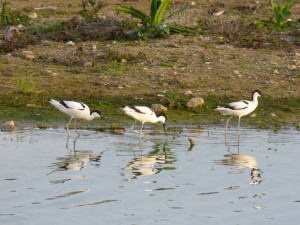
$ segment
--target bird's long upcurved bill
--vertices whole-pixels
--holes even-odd
[[[101,114],[101,119],[102,119],[107,123],[111,124],[112,122],[106,120],[106,118],[102,115]]]

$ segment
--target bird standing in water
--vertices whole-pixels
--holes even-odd
[[[141,122],[142,123],[140,131],[140,135],[141,134],[143,127],[144,123],[153,123],[162,122],[164,131],[165,131],[165,126],[166,118],[164,115],[160,116],[157,117],[155,113],[151,108],[144,106],[123,106],[121,109],[129,116]],[[133,130],[135,123],[134,123],[131,129]]]
[[[215,110],[219,112],[223,115],[230,115],[231,117],[227,120],[226,124],[225,135],[227,130],[228,124],[233,115],[238,117],[238,131],[240,136],[240,123],[241,117],[242,117],[249,114],[255,110],[257,108],[258,104],[258,97],[262,96],[261,95],[261,92],[257,90],[256,90],[252,92],[252,101],[246,100],[241,100],[229,103],[225,105],[216,107]]]
[[[75,119],[75,129],[78,134],[79,134],[76,128],[76,119],[91,120],[95,118],[101,118],[106,122],[108,121],[102,116],[100,111],[96,110],[90,111],[89,107],[85,104],[81,102],[69,101],[58,101],[54,99],[49,99],[49,102],[57,109],[63,113],[71,117],[66,126],[66,127],[68,134],[69,135],[70,135],[68,127],[72,119]]]

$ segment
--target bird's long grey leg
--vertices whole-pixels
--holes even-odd
[[[71,117],[66,126],[66,127],[68,134],[69,135],[70,135],[69,128],[68,128],[70,123],[73,118],[74,117]]]
[[[238,124],[238,145],[239,147],[240,137],[240,121],[241,117],[239,117]]]
[[[230,119],[231,121],[232,116],[227,120],[225,130],[225,145],[229,144],[227,142],[227,130]]]
[[[136,119],[135,121],[130,129],[131,131],[135,131],[133,129],[136,122]]]
[[[75,131],[76,131],[78,135],[80,135],[78,131],[77,130],[76,125],[77,127],[77,121],[75,117],[74,121],[74,125]]]

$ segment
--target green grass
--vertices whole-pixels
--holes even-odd
[[[54,96],[49,96],[42,94],[38,94],[31,96],[20,93],[8,93],[0,95],[0,105],[2,109],[0,112],[0,121],[14,120],[19,123],[31,124],[44,127],[56,125],[64,125],[69,118],[58,111],[48,103],[48,98]],[[253,126],[262,129],[272,129],[276,130],[284,127],[289,126],[299,129],[300,121],[300,98],[289,98],[275,99],[267,95],[265,99],[260,99],[259,105],[255,112],[256,117],[252,118],[248,116],[242,117],[242,126]],[[223,126],[227,117],[220,115],[212,109],[216,106],[236,99],[236,97],[220,97],[211,95],[204,97],[206,106],[201,109],[189,110],[184,107],[177,109],[172,109],[167,113],[168,123],[168,127],[179,125],[219,125]],[[87,97],[79,99],[89,105],[91,109],[100,109],[104,116],[115,125],[120,126],[130,126],[134,120],[125,115],[120,108],[123,105],[133,104],[148,105],[149,100],[154,103],[161,103],[159,98],[151,96],[145,96],[143,100],[136,101],[135,99],[128,97],[107,97],[103,96],[100,101],[97,99],[91,99]],[[97,124],[98,127],[107,126],[104,122],[89,122],[81,121],[78,126],[88,127]],[[183,107],[187,99],[177,99],[177,100]],[[237,125],[237,118],[233,118],[230,124]],[[59,99],[67,99],[69,98],[61,96]],[[271,116],[271,113],[275,113],[275,117]]]

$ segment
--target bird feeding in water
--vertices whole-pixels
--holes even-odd
[[[91,120],[95,118],[102,118],[105,122],[109,122],[104,118],[99,110],[96,110],[90,111],[89,107],[85,104],[81,102],[71,101],[58,101],[54,99],[49,99],[49,102],[57,109],[63,113],[71,117],[66,126],[66,127],[68,134],[69,135],[70,135],[68,127],[72,119],[75,119],[75,129],[78,134],[78,132],[76,128],[76,119]]]
[[[123,106],[121,109],[129,116],[135,119],[136,120],[131,128],[133,130],[134,124],[135,126],[136,121],[140,121],[142,123],[140,131],[140,135],[141,134],[143,127],[144,123],[153,123],[162,122],[164,131],[165,133],[165,126],[166,118],[164,115],[158,116],[155,113],[151,108],[144,106]]]
[[[240,123],[241,117],[242,117],[249,114],[255,110],[257,108],[258,104],[258,97],[262,96],[261,95],[261,92],[257,90],[256,90],[252,92],[252,101],[246,100],[241,100],[229,103],[225,105],[216,107],[215,110],[219,112],[223,115],[230,115],[231,117],[227,120],[226,124],[225,135],[226,133],[228,124],[233,115],[238,117],[238,131],[240,135]]]

